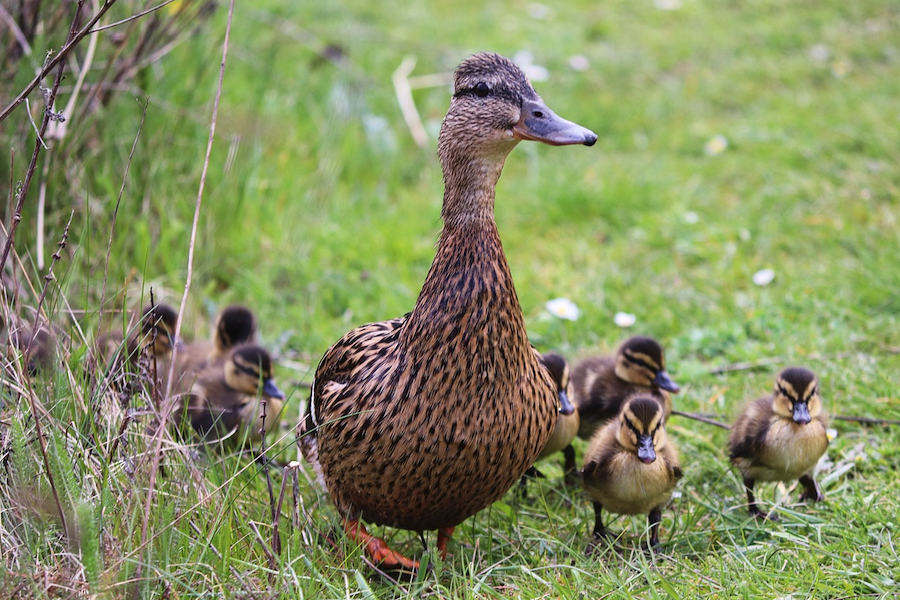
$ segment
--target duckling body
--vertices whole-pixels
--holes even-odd
[[[767,516],[756,505],[753,489],[756,481],[784,481],[799,479],[805,490],[800,500],[820,501],[825,498],[811,472],[827,449],[827,417],[824,413],[815,375],[808,369],[793,367],[781,372],[777,378],[774,394],[752,401],[735,421],[729,441],[731,460],[742,474],[747,494],[750,514],[759,517]]]
[[[257,328],[256,320],[252,312],[248,308],[237,305],[227,307],[220,312],[216,319],[211,340],[194,342],[181,347],[176,356],[176,369],[179,380],[186,382],[176,387],[176,390],[184,386],[189,389],[197,372],[205,367],[207,362],[224,359],[233,348],[243,344],[252,343],[255,339]]]
[[[404,317],[366,325],[351,331],[328,350],[317,369],[300,445],[343,517],[348,536],[363,543],[372,559],[390,568],[418,568],[418,563],[389,550],[383,541],[368,534],[358,519],[416,531],[439,529],[438,547],[443,554],[451,529],[504,494],[537,457],[551,435],[558,409],[556,388],[527,339],[523,317],[493,218],[494,192],[506,156],[521,138],[560,145],[595,142],[596,135],[549,112],[516,65],[496,54],[478,54],[463,62],[455,73],[455,93],[441,130],[439,153],[444,172],[443,228],[435,257],[413,311]]]
[[[548,442],[538,456],[538,461],[554,454],[571,448],[571,443],[577,435],[579,426],[579,415],[571,401],[571,391],[570,370],[567,362],[561,355],[554,353],[544,353],[542,357],[542,362],[550,373],[556,385],[559,402],[559,409],[555,426]],[[569,471],[575,468],[574,450],[570,455],[566,454],[565,471]]]
[[[651,529],[650,546],[659,546],[658,529],[662,509],[670,500],[676,484],[682,475],[676,449],[667,439],[665,428],[665,416],[657,397],[641,394],[628,399],[618,418],[608,423],[594,435],[584,459],[583,480],[585,490],[594,503],[596,520],[593,535],[595,539],[605,536],[606,530],[601,518],[602,510],[625,515],[647,514]]]
[[[579,363],[572,371],[573,398],[580,417],[579,438],[590,439],[599,427],[618,415],[626,399],[636,393],[650,394],[663,404],[667,421],[673,408],[670,393],[678,393],[679,387],[670,378],[666,371],[663,349],[657,341],[649,337],[635,336],[623,343],[614,357],[604,356],[587,358]]]
[[[272,375],[271,358],[265,350],[258,346],[250,344],[236,347],[223,359],[209,361],[197,375],[185,405],[177,408],[174,415],[175,422],[179,423],[186,418],[194,430],[206,439],[222,438],[233,433],[233,440],[246,440],[252,443],[260,441],[264,432],[268,433],[277,427],[281,417],[284,395],[275,384]]]

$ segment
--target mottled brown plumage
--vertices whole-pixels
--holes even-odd
[[[826,433],[827,417],[824,413],[816,377],[809,369],[793,367],[784,370],[777,377],[773,394],[756,400],[749,404],[739,416],[732,428],[729,442],[731,461],[742,473],[747,494],[749,511],[752,516],[766,517],[756,504],[753,489],[756,481],[784,481],[799,479],[805,490],[800,500],[818,501],[825,500],[812,471],[827,448],[828,438]]]
[[[271,432],[277,425],[281,417],[284,395],[274,383],[270,355],[262,348],[251,343],[233,348],[225,358],[209,360],[197,375],[184,404],[176,409],[173,420],[177,423],[187,420],[196,432],[209,441],[227,438],[232,441],[246,441],[254,443],[262,439],[263,433]]]
[[[663,349],[655,339],[642,336],[634,336],[623,343],[614,357],[602,356],[589,358],[580,362],[572,371],[573,401],[580,415],[580,424],[578,436],[584,439],[590,439],[600,426],[618,415],[626,399],[636,393],[647,393],[663,403],[666,421],[671,414],[672,408],[670,393],[678,393],[679,388],[669,377],[666,371]]]
[[[627,399],[617,419],[609,422],[593,436],[584,460],[583,478],[585,490],[594,503],[595,515],[594,540],[607,536],[607,532],[601,520],[602,510],[625,515],[648,514],[651,548],[659,545],[658,533],[661,511],[669,501],[678,479],[682,476],[676,449],[667,438],[665,426],[665,415],[657,397],[642,393]]]
[[[416,568],[417,563],[390,551],[382,541],[367,534],[358,519],[418,531],[440,529],[438,548],[445,550],[447,531],[500,497],[534,461],[549,437],[559,408],[555,385],[528,341],[521,311],[493,217],[494,190],[506,157],[520,139],[532,139],[555,145],[595,142],[595,134],[555,116],[541,101],[522,72],[511,61],[495,54],[478,54],[464,61],[455,72],[455,92],[441,130],[438,151],[444,174],[443,228],[436,255],[413,311],[405,317],[366,325],[349,332],[326,352],[318,367],[301,443],[305,457],[312,463],[344,519],[347,533],[364,544],[369,555],[386,566]]]

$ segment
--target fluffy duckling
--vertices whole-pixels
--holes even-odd
[[[602,356],[585,359],[573,369],[572,378],[574,401],[580,417],[579,438],[590,439],[601,425],[618,415],[626,399],[636,393],[645,393],[657,398],[664,405],[665,419],[669,419],[672,409],[670,393],[678,393],[680,388],[669,376],[666,371],[663,348],[651,337],[635,336],[623,343],[614,357]]]
[[[42,370],[49,369],[54,362],[56,350],[56,340],[54,335],[47,324],[39,320],[36,328],[31,324],[12,316],[6,327],[8,359],[13,360],[24,356],[24,364],[29,374],[33,376]]]
[[[213,330],[212,340],[191,343],[179,348],[177,355],[177,371],[182,375],[192,373],[201,368],[206,361],[221,359],[225,357],[231,349],[240,345],[253,342],[257,331],[257,325],[255,317],[252,311],[244,306],[234,305],[225,308],[217,316]]]
[[[181,423],[183,419],[190,423],[194,430],[206,439],[222,438],[233,432],[235,440],[246,440],[251,443],[259,442],[265,434],[276,428],[281,416],[285,396],[275,383],[272,374],[272,362],[268,352],[256,345],[248,344],[233,348],[224,359],[211,361],[199,372],[184,405],[176,409],[174,417],[176,423]]]
[[[617,419],[608,423],[592,437],[584,462],[583,475],[584,488],[593,501],[595,513],[594,541],[606,537],[607,531],[601,520],[602,510],[625,515],[647,514],[650,527],[650,547],[659,547],[659,525],[662,509],[669,502],[677,481],[682,475],[675,447],[667,440],[664,411],[657,397],[643,393],[627,399]]]
[[[158,359],[168,356],[175,345],[181,343],[174,337],[178,315],[174,308],[165,304],[147,305],[143,312],[139,324],[127,337],[120,330],[98,335],[96,342],[96,355],[104,361],[104,365],[116,363],[123,358],[132,365],[136,365],[143,349],[147,348],[148,353]],[[127,353],[125,357],[121,357],[122,345]]]
[[[823,501],[824,496],[813,474],[813,470],[828,446],[827,421],[819,394],[817,378],[810,370],[798,367],[791,367],[782,371],[776,379],[774,393],[751,402],[736,420],[729,441],[731,461],[741,472],[746,490],[750,516],[766,518],[766,514],[757,507],[753,491],[756,481],[785,481],[798,479],[805,489],[800,500]]]
[[[443,555],[454,527],[501,497],[524,473],[547,443],[558,417],[559,400],[555,384],[528,341],[525,324],[494,219],[495,188],[506,157],[522,139],[555,145],[594,144],[597,135],[554,114],[535,92],[525,75],[513,62],[497,54],[485,53],[469,57],[455,71],[453,96],[439,136],[438,151],[444,175],[443,227],[435,258],[413,310],[404,317],[363,326],[348,333],[326,352],[316,371],[308,413],[299,433],[302,450],[336,505],[349,538],[361,544],[373,561],[389,569],[416,570],[420,564],[391,550],[384,541],[368,533],[360,520],[416,531],[438,530],[437,548]]]
[[[561,451],[564,452],[564,469],[566,473],[575,469],[575,454],[571,444],[578,431],[579,425],[579,415],[569,398],[571,389],[569,364],[561,355],[550,352],[542,355],[541,361],[550,373],[556,385],[559,402],[559,410],[555,427],[548,442],[538,456],[537,461]],[[540,476],[540,472],[533,468],[533,474]]]

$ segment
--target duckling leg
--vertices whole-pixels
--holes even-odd
[[[572,472],[576,469],[576,456],[574,448],[571,444],[566,447],[562,450],[564,457],[564,471],[567,475]]]
[[[602,521],[601,512],[602,514],[602,505],[595,501],[593,504],[595,512],[595,525],[593,531],[593,539],[598,540],[607,538],[609,534]]]
[[[811,475],[807,474],[799,477],[799,483],[805,487],[805,491],[800,497],[800,501],[807,501],[817,502],[824,501],[825,497],[820,487],[814,478]]]
[[[418,570],[419,562],[408,558],[390,549],[385,541],[368,533],[363,524],[357,519],[345,519],[344,524],[345,532],[349,538],[364,546],[366,552],[375,563],[387,569],[394,570]]]
[[[755,484],[755,479],[749,478],[745,478],[744,483],[746,490],[748,502],[748,508],[750,516],[757,518],[767,519],[777,521],[778,519],[776,515],[769,516],[758,508],[753,491]]]
[[[649,546],[651,550],[656,550],[660,548],[659,535],[659,527],[661,519],[661,509],[657,507],[648,512],[648,521],[650,528],[650,535]]]
[[[447,546],[452,537],[455,527],[451,527],[438,530],[437,545],[442,560],[446,560],[447,554]]]

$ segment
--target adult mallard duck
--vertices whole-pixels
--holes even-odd
[[[369,534],[359,519],[414,531],[439,530],[438,547],[443,555],[453,527],[501,497],[534,461],[552,432],[559,406],[556,387],[527,338],[523,317],[493,216],[495,188],[507,154],[523,139],[555,145],[594,144],[597,135],[550,112],[517,65],[497,54],[482,53],[465,60],[455,71],[453,96],[439,136],[438,152],[444,175],[443,227],[434,261],[412,312],[401,318],[362,326],[348,333],[326,352],[316,371],[308,413],[300,432],[302,450],[341,513],[348,536],[362,544],[370,557],[387,568],[418,569],[418,563],[391,550],[383,540]]]
[[[773,394],[758,399],[749,404],[736,420],[729,441],[731,461],[741,472],[746,490],[750,516],[766,518],[766,514],[759,509],[756,503],[753,490],[756,481],[784,481],[799,479],[805,490],[799,499],[816,502],[824,500],[824,496],[814,477],[813,470],[829,444],[826,431],[827,423],[818,389],[818,382],[813,372],[804,368],[792,367],[784,370],[777,377]]]
[[[625,341],[614,356],[603,356],[587,358],[576,365],[571,374],[574,396],[574,402],[580,415],[579,438],[590,439],[599,427],[619,414],[626,399],[636,393],[648,393],[663,403],[666,421],[671,414],[672,408],[670,393],[678,393],[680,388],[669,376],[666,370],[663,349],[655,339],[643,336],[634,336]]]
[[[220,438],[230,435],[240,441],[257,442],[276,427],[281,417],[284,395],[274,382],[270,355],[260,346],[248,344],[233,348],[224,359],[211,360],[198,373],[184,404],[176,409],[174,416],[175,424],[187,420],[196,432],[207,439]]]
[[[595,512],[594,543],[608,534],[601,517],[602,510],[625,515],[647,514],[650,527],[650,547],[659,547],[659,525],[662,510],[669,501],[677,482],[682,476],[676,449],[667,439],[664,412],[657,398],[644,393],[631,397],[625,404],[617,420],[609,422],[592,437],[586,456],[583,477],[585,490],[593,501]]]

